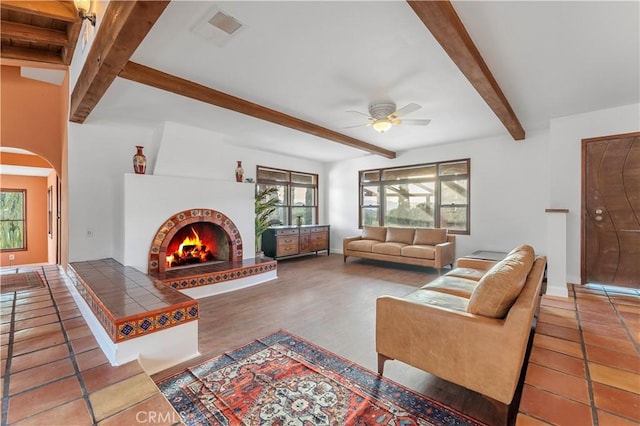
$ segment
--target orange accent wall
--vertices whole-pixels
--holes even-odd
[[[0,164],[11,165],[15,165],[35,167],[48,168],[53,167],[48,162],[41,157],[33,155],[17,154],[16,153],[0,152]]]
[[[26,212],[27,220],[26,224],[27,250],[13,251],[4,251],[0,253],[0,266],[19,265],[48,262],[48,247],[47,208],[47,178],[45,177],[2,175],[1,185],[3,189],[26,189]],[[9,254],[15,255],[15,259],[9,262]]]
[[[0,105],[2,112],[0,119],[0,143],[4,146],[25,149],[39,155],[51,163],[59,175],[62,175],[62,138],[64,122],[59,119],[67,114],[61,110],[64,104],[63,97],[68,97],[68,93],[62,93],[66,89],[66,85],[59,86],[21,77],[19,67],[2,65],[0,71]]]

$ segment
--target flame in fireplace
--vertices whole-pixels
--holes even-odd
[[[216,254],[212,250],[216,249],[208,246],[208,242],[203,242],[194,227],[190,227],[191,235],[186,236],[175,252],[166,256],[166,263],[167,267],[180,266],[208,262],[214,259]]]

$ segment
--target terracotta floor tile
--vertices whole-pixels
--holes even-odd
[[[639,374],[640,374],[640,357],[613,351],[598,346],[586,345],[587,357],[589,361],[595,362],[600,364],[607,365],[626,370]]]
[[[563,309],[554,307],[542,306],[540,308],[540,317],[552,316],[553,317],[560,317],[572,319],[576,319],[576,312],[572,310]]]
[[[637,315],[640,315],[640,304],[639,306],[637,302],[635,304],[619,303],[615,303],[616,309],[620,312],[626,312],[633,313]]]
[[[77,305],[76,305],[75,301],[72,301],[67,303],[58,305],[58,309],[61,313],[64,312],[72,310],[77,309]]]
[[[546,306],[559,308],[564,309],[575,310],[575,303],[573,298],[567,298],[554,296],[544,295],[541,299],[541,306]]]
[[[82,326],[67,330],[67,336],[69,340],[73,340],[91,335],[92,335],[91,329],[88,326],[84,325],[86,326]]]
[[[50,335],[54,335],[57,333],[61,333],[62,329],[58,321],[54,323],[52,323],[26,329],[21,330],[14,333],[14,344],[31,339],[38,338],[45,338]]]
[[[49,348],[29,353],[24,355],[18,356],[12,358],[11,369],[12,374],[22,370],[34,367],[48,363],[70,356],[68,349],[66,344],[61,344]]]
[[[598,424],[600,426],[637,426],[638,424],[637,422],[612,414],[602,410],[597,410]]]
[[[582,378],[586,378],[584,363],[583,359],[567,355],[537,346],[533,346],[529,359],[529,362],[534,363]]]
[[[75,374],[74,368],[70,358],[63,358],[43,365],[16,373],[12,373],[10,377],[10,396],[31,388],[45,384]]]
[[[77,399],[75,400],[27,418],[13,425],[24,426],[28,425],[39,426],[66,425],[89,425],[94,424],[88,410],[87,405],[84,399]]]
[[[628,338],[625,339],[607,336],[600,335],[588,332],[583,332],[584,342],[586,344],[603,347],[618,352],[620,352],[632,355],[636,355],[637,353],[636,349]]]
[[[15,322],[15,330],[17,331],[29,328],[52,323],[57,323],[59,320],[57,314],[51,314],[49,315],[41,316],[34,318]]]
[[[534,417],[556,425],[589,425],[593,423],[591,414],[591,410],[588,405],[582,404],[537,388],[529,385],[525,384],[520,405],[520,411]]]
[[[594,382],[592,385],[596,407],[600,408],[612,413],[617,414],[623,417],[632,419],[637,422],[640,422],[640,395],[629,392]]]
[[[109,364],[103,364],[97,367],[84,371],[82,374],[87,391],[91,393],[117,382],[127,379],[141,373],[144,373],[144,371],[137,361],[133,361],[120,366],[112,366]]]
[[[525,383],[551,392],[555,394],[561,395],[586,404],[590,404],[588,388],[586,379],[583,379],[554,370],[535,364],[529,364],[527,370],[525,379]]]
[[[541,420],[532,417],[522,413],[518,413],[517,417],[516,418],[516,426],[546,426],[550,425],[550,424]]]
[[[80,371],[84,371],[92,368],[109,362],[107,358],[99,347],[76,355],[76,359]]]
[[[30,304],[40,302],[50,301],[52,297],[48,294],[46,294],[41,296],[29,297],[19,298],[15,300],[15,305],[18,306]]]
[[[617,325],[621,324],[619,318],[615,315],[610,314],[600,313],[581,311],[580,314],[580,321],[588,321],[600,323],[604,324]]]
[[[169,403],[163,395],[156,395],[136,405],[110,417],[98,423],[99,426],[115,426],[139,424],[168,425],[181,423],[181,417]]]
[[[24,340],[20,342],[16,342],[13,347],[13,352],[14,356],[23,354],[37,350],[43,349],[47,347],[54,346],[65,343],[64,337],[61,331],[60,332],[48,334],[48,335],[35,339]]]
[[[578,323],[576,318],[568,318],[559,316],[549,315],[543,315],[537,320],[539,321],[564,327],[578,330]]]
[[[16,313],[14,320],[17,321],[29,319],[45,315],[56,314],[56,309],[53,306],[26,312]]]
[[[20,305],[16,305],[14,309],[16,313],[21,313],[28,312],[54,306],[53,305],[53,301],[49,299],[50,300]]]
[[[82,392],[78,381],[75,376],[43,386],[39,388],[24,392],[9,398],[8,417],[8,422],[12,423],[28,416],[33,415],[81,397]]]
[[[576,342],[580,342],[582,338],[579,330],[574,329],[560,326],[539,321],[536,326],[536,333],[538,333],[546,335],[564,339]]]
[[[70,330],[74,328],[82,326],[86,326],[87,324],[85,320],[81,315],[80,317],[76,317],[71,319],[65,320],[63,322],[64,327],[66,330]]]
[[[65,312],[60,312],[60,315],[63,320],[65,320],[81,316],[81,312],[77,309],[71,309],[73,310],[63,311]]]
[[[628,371],[591,362],[588,365],[591,378],[593,381],[597,382],[638,394],[640,394],[640,374],[633,373]]]
[[[100,421],[114,414],[139,403],[155,394],[158,390],[156,386],[146,373],[143,373],[117,383],[102,389],[89,395],[96,420]]]
[[[536,333],[534,337],[533,344],[540,347],[562,353],[576,357],[582,357],[582,348],[580,344],[575,342],[571,342],[561,339],[550,336],[543,335]]]
[[[581,321],[580,324],[582,330],[586,332],[613,337],[624,338],[628,338],[627,333],[623,325],[615,326],[587,321]]]
[[[91,335],[88,336],[82,337],[71,341],[71,343],[73,350],[76,355],[83,352],[99,347],[97,340]]]

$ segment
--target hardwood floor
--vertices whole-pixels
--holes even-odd
[[[278,279],[253,287],[200,300],[199,344],[202,356],[155,375],[154,379],[161,378],[248,342],[281,329],[291,332],[376,372],[377,356],[375,349],[375,299],[382,294],[404,296],[438,276],[434,269],[352,259],[343,264],[342,255],[332,255],[290,259],[278,262]],[[388,361],[385,366],[385,376],[408,387],[488,424],[504,424],[506,417],[505,407],[496,406],[482,396],[397,361]]]

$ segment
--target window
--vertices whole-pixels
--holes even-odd
[[[279,202],[272,218],[273,224],[290,225],[301,225],[317,224],[318,210],[318,175],[314,174],[257,166],[257,191],[270,187],[277,187],[277,195]]]
[[[447,228],[451,233],[469,234],[469,181],[470,159],[459,160],[402,167],[359,171],[360,203],[360,225],[412,227],[434,227]]]
[[[26,190],[10,189],[2,189],[0,192],[0,250],[7,251],[26,250],[26,227],[25,216]]]

